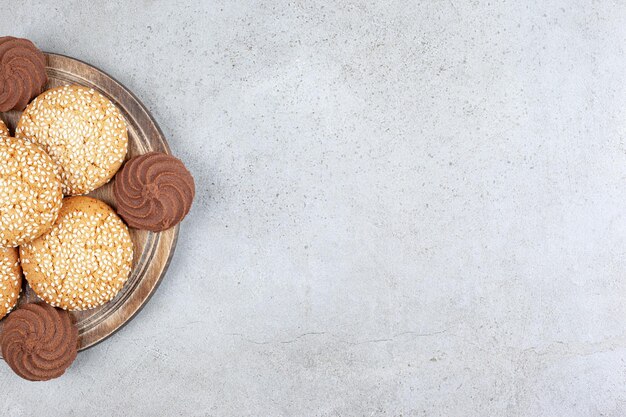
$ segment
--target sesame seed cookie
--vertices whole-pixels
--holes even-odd
[[[19,261],[18,252],[18,248],[7,248],[5,249],[0,249],[0,318],[6,316],[16,305],[21,290],[22,280],[22,273]]]
[[[81,196],[65,198],[58,218],[51,230],[36,240],[20,247],[20,257],[24,276],[35,293],[46,302],[54,306],[73,311],[91,309],[112,300],[123,286],[130,274],[133,257],[133,244],[127,227],[117,215],[106,203],[93,198]]]
[[[23,112],[16,129],[16,137],[29,139],[43,147],[60,167],[64,194],[69,195],[85,194],[107,183],[119,169],[127,153],[128,139],[126,123],[121,113],[113,103],[95,90],[77,85],[59,87],[48,90],[34,99]]]
[[[8,129],[5,123],[1,120],[0,121],[0,137],[6,137],[10,136],[9,130]]]
[[[35,144],[11,137],[2,137],[0,141],[0,248],[19,246],[40,236],[50,228],[56,219],[62,204],[62,190],[58,175],[58,168],[47,154]]]

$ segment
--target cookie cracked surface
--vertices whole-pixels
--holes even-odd
[[[127,280],[131,270],[133,255],[133,244],[127,227],[117,215],[106,203],[93,198],[81,196],[64,199],[62,208],[58,218],[51,230],[36,240],[20,247],[20,255],[24,276],[35,293],[46,302],[54,306],[73,311],[90,309],[106,303],[115,297]]]
[[[61,207],[62,197],[61,185],[58,176],[58,168],[47,154],[35,144],[11,137],[0,137],[0,248],[19,246],[36,238],[49,229],[56,219]]]
[[[16,128],[15,137],[28,139],[44,148],[61,169],[61,177],[64,195],[78,195],[87,193],[107,183],[119,169],[127,153],[128,142],[127,125],[121,113],[113,103],[97,91],[83,86],[73,85],[54,88],[46,91],[34,99],[23,112]]]
[[[5,249],[0,249],[0,319],[7,315],[16,305],[21,290],[22,280],[22,275],[17,248],[7,248]]]

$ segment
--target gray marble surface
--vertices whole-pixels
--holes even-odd
[[[198,193],[193,210],[182,226],[178,249],[165,280],[149,304],[131,323],[107,341],[81,354],[63,378],[47,383],[23,382],[0,363],[0,415],[10,416],[626,416],[626,59],[626,3],[614,1],[550,0],[296,1],[3,1],[3,33],[31,38],[44,50],[74,56],[102,68],[135,92],[158,120],[173,149],[196,176]]]

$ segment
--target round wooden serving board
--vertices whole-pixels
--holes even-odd
[[[135,316],[153,294],[165,273],[176,245],[179,226],[159,233],[129,229],[134,245],[134,254],[133,267],[130,277],[121,291],[112,301],[95,309],[71,313],[77,324],[79,332],[79,350],[86,349],[107,338]],[[151,151],[171,153],[163,134],[151,115],[136,97],[120,83],[105,73],[81,61],[58,54],[47,53],[47,72],[49,79],[48,88],[69,84],[77,84],[93,88],[108,98],[120,109],[128,124],[129,147],[127,159]],[[111,182],[89,194],[106,202],[115,208],[116,204],[112,193]],[[13,134],[21,112],[12,111],[0,114]],[[19,304],[39,300],[25,280]],[[2,331],[2,320],[0,320],[0,334]]]

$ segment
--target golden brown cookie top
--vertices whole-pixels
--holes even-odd
[[[46,91],[34,99],[23,112],[15,132],[17,137],[26,138],[42,146],[60,167],[64,195],[78,195],[87,193],[101,186],[110,180],[120,167],[127,152],[128,140],[126,123],[121,113],[111,101],[95,90],[76,85],[53,88]]]
[[[19,263],[18,248],[7,248],[5,249],[0,249],[0,319],[8,314],[16,304],[21,289],[22,279],[21,267]]]
[[[6,125],[1,119],[0,122],[0,137],[5,137],[10,136],[9,130]]]
[[[57,217],[61,206],[62,196],[61,186],[58,177],[57,167],[46,153],[36,145],[29,142],[10,137],[0,138],[0,247],[14,247],[33,240],[49,229]]]
[[[126,281],[131,270],[133,255],[133,244],[127,227],[117,215],[106,203],[93,198],[81,196],[65,198],[57,221],[49,231],[34,241],[20,247],[20,257],[25,278],[38,296],[51,305],[68,310],[82,310],[94,308],[114,298]]]
[[[72,321],[68,312],[56,309],[44,303],[31,303],[22,306],[6,318],[0,340],[3,357],[7,363],[16,374],[28,380],[35,381],[45,381],[61,376],[76,358],[78,347],[78,332],[77,327]]]

